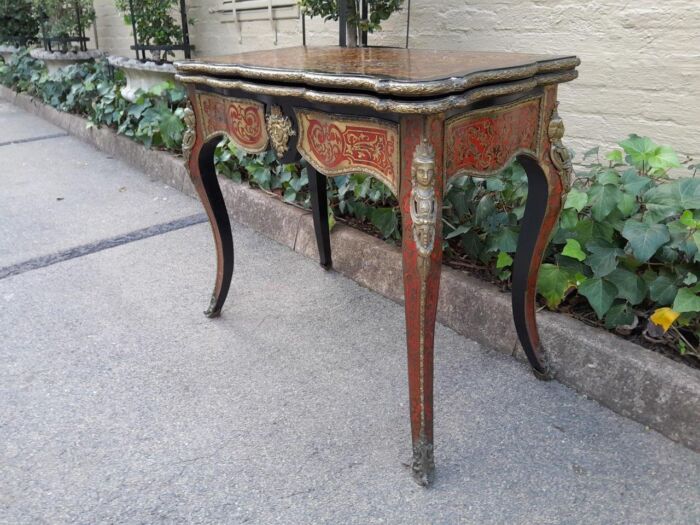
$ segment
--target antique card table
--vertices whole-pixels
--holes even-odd
[[[217,272],[213,295],[206,316],[218,316],[226,298],[233,272],[234,254],[230,222],[215,172],[213,156],[217,143],[225,136],[246,152],[257,153],[273,149],[281,162],[293,162],[302,157],[308,162],[312,212],[322,267],[332,267],[325,178],[358,172],[375,177],[388,186],[400,201],[403,233],[403,259],[410,409],[413,448],[412,471],[417,482],[427,486],[433,477],[433,343],[442,259],[441,213],[443,193],[449,180],[460,175],[483,177],[495,175],[516,157],[528,176],[529,191],[514,263],[512,282],[513,315],[518,336],[536,377],[550,379],[553,373],[538,335],[535,314],[536,282],[541,258],[559,214],[571,172],[571,160],[562,140],[564,128],[557,111],[557,85],[577,77],[578,58],[505,53],[485,53],[383,48],[298,47],[179,62],[177,79],[187,86],[189,100],[183,149],[189,172],[211,222],[217,250]]]

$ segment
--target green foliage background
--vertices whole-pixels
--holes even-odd
[[[39,32],[39,25],[36,17],[34,13],[31,1],[27,0],[0,0],[0,44],[9,44],[17,46],[25,46],[37,41],[37,36]]]
[[[45,29],[47,37],[74,37],[79,36],[78,12],[79,10],[82,27],[85,31],[95,20],[95,9],[94,11],[92,0],[32,0],[34,8],[35,15]]]
[[[369,16],[366,20],[361,17],[360,3],[359,0],[348,0],[348,24],[362,31],[372,32],[381,30],[381,23],[386,20],[395,12],[401,9],[404,0],[368,0],[368,6]],[[322,17],[325,21],[330,20],[338,20],[338,8],[336,0],[299,0],[299,3],[306,14],[311,17],[318,16]]]
[[[137,39],[140,45],[153,45],[157,46],[182,44],[182,30],[174,15],[175,9],[179,4],[178,0],[141,0],[133,2],[135,12],[133,18],[129,10],[129,0],[116,0],[115,4],[117,8],[124,16],[125,23],[131,26],[132,20],[135,25]]]

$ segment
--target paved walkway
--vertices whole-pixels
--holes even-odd
[[[414,484],[402,463],[409,455],[403,308],[239,225],[234,225],[238,264],[229,301],[221,319],[209,320],[202,316],[214,278],[214,247],[199,204],[6,103],[0,105],[0,523],[199,523],[634,524],[696,524],[700,522],[700,456],[558,384],[537,382],[521,363],[481,347],[441,326],[437,331],[436,388],[437,480],[429,491]]]

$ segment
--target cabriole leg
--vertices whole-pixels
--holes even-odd
[[[320,259],[320,265],[326,269],[330,269],[332,265],[329,222],[328,217],[327,184],[326,177],[310,165],[307,168],[311,204],[314,227]]]
[[[215,139],[201,146],[198,140],[195,144],[188,162],[190,177],[208,216],[215,241],[217,257],[217,267],[216,280],[209,307],[205,312],[206,316],[212,318],[219,315],[228,294],[234,267],[234,251],[231,227],[227,211],[215,171],[214,160],[214,153],[218,139]]]
[[[408,375],[413,454],[412,459],[412,473],[416,482],[423,486],[429,485],[434,478],[433,430],[433,358],[434,334],[440,279],[442,254],[441,237],[441,214],[443,181],[442,164],[442,121],[435,117],[407,117],[401,123],[402,153],[401,206],[403,229],[403,266],[407,341]]]
[[[554,170],[549,166],[544,167],[541,163],[531,156],[521,155],[518,160],[526,171],[528,179],[528,196],[513,266],[512,293],[512,301],[514,320],[518,337],[533,371],[538,378],[546,380],[553,378],[553,372],[546,352],[541,344],[536,323],[536,291],[538,275],[545,249],[549,241],[561,210],[563,190],[559,175],[547,177],[545,169]]]

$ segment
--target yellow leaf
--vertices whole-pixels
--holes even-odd
[[[655,325],[663,327],[665,333],[670,328],[674,321],[678,318],[680,314],[672,309],[668,307],[663,307],[658,309],[651,315],[650,319]]]

